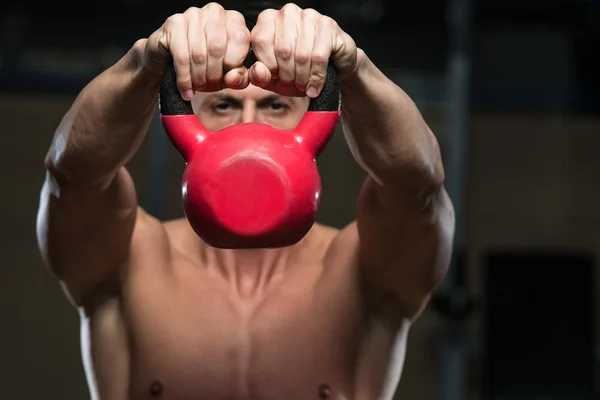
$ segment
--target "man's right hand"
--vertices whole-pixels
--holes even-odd
[[[183,13],[170,16],[163,25],[148,38],[145,42],[142,58],[144,67],[162,74],[169,63],[173,62],[176,71],[178,88],[184,100],[191,101],[195,91],[217,91],[225,88],[242,89],[249,85],[248,72],[243,63],[248,54],[250,43],[250,34],[242,14],[236,11],[225,10],[222,6],[216,3],[210,3],[201,8],[192,7]]]

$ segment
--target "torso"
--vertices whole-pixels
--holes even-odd
[[[82,341],[86,371],[94,400],[282,400],[328,399],[333,400],[390,400],[402,369],[407,328],[388,322],[370,312],[362,293],[356,254],[357,236],[350,226],[340,234],[318,225],[310,238],[289,251],[284,272],[274,273],[268,284],[243,293],[236,284],[241,277],[226,279],[213,264],[215,256],[189,256],[183,250],[196,239],[183,220],[165,225],[152,222],[139,224],[134,235],[131,265],[119,296],[107,300],[82,319]]]

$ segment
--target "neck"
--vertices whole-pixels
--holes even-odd
[[[288,262],[289,248],[270,249],[232,250],[218,249],[205,246],[203,250],[204,265],[215,275],[219,275],[225,279],[229,287],[242,298],[253,298],[260,297],[271,284],[281,280],[290,266]]]

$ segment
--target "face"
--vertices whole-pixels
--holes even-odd
[[[252,85],[242,90],[227,89],[213,93],[197,93],[192,102],[193,109],[205,127],[211,131],[216,131],[226,127],[242,123],[260,123],[269,125],[279,129],[290,130],[296,127],[307,110],[309,102],[308,97],[285,97]]]

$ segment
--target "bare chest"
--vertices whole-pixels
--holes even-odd
[[[233,298],[227,292],[206,286],[200,288],[188,282],[177,282],[133,291],[125,306],[130,334],[130,392],[133,399],[206,400],[345,399],[352,398],[358,354],[363,334],[361,305],[349,291],[312,287],[275,290],[259,301],[250,305],[242,300]]]

